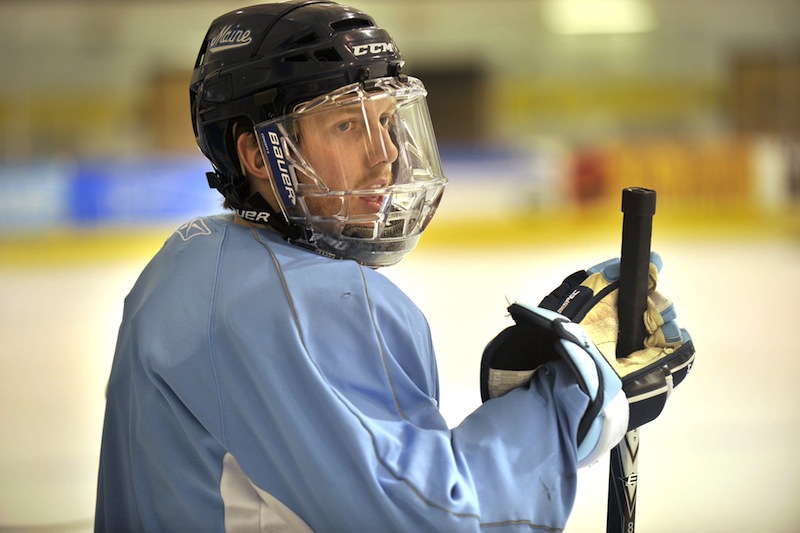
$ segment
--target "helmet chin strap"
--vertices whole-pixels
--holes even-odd
[[[259,192],[255,192],[242,203],[248,207],[245,209],[237,206],[233,206],[235,211],[238,216],[247,221],[271,227],[287,238],[291,242],[306,240],[310,237],[310,231],[298,225],[287,221],[283,214],[273,208]]]
[[[249,222],[271,227],[291,241],[310,237],[309,230],[287,221],[283,214],[273,208],[260,193],[256,191],[243,201],[240,200],[238,192],[229,182],[222,180],[216,172],[207,172],[207,178],[210,186],[220,191],[227,200],[230,206],[238,216]]]

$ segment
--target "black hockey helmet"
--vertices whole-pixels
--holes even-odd
[[[352,259],[372,268],[394,264],[412,250],[438,207],[446,182],[425,98],[428,93],[419,80],[400,74],[404,62],[391,36],[364,12],[327,0],[296,0],[242,8],[215,19],[208,32],[197,59],[190,89],[192,120],[197,143],[214,167],[207,179],[242,219],[274,228],[293,243],[334,258]],[[248,131],[253,132],[270,175],[270,185],[274,198],[266,199],[257,191],[251,191],[237,154],[235,136]]]
[[[200,150],[213,164],[215,172],[209,175],[209,185],[218,189],[234,208],[243,208],[239,193],[246,181],[237,158],[233,129],[235,124],[243,122],[252,125],[290,113],[295,106],[343,86],[363,80],[400,75],[403,60],[391,36],[368,15],[350,7],[324,0],[294,0],[285,2],[252,6],[232,11],[215,19],[207,33],[197,59],[190,87],[191,116],[195,137]]]

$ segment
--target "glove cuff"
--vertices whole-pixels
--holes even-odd
[[[608,403],[599,416],[603,419],[603,424],[598,424],[594,431],[590,431],[578,447],[578,468],[592,465],[620,442],[626,433],[629,422],[629,404],[624,392],[620,391]]]
[[[549,361],[557,361],[571,370],[579,387],[589,397],[589,403],[577,426],[577,457],[579,467],[591,464],[621,440],[628,425],[629,409],[620,378],[606,359],[592,342],[584,329],[561,314],[547,309],[514,304],[509,307],[509,311],[516,325],[506,329],[489,344],[484,352],[481,373],[481,390],[484,401],[503,394],[513,388],[526,384],[539,366]],[[521,368],[515,363],[524,358],[531,364],[526,368]]]

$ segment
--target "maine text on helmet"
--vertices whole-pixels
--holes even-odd
[[[395,53],[395,45],[390,42],[378,42],[376,43],[372,43],[357,45],[353,45],[352,50],[354,56],[373,55],[384,53]]]
[[[230,24],[223,27],[217,36],[212,39],[209,45],[209,51],[210,53],[232,49],[249,45],[252,41],[251,30],[239,28]]]

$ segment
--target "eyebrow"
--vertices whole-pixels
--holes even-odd
[[[352,107],[350,108],[342,108],[334,109],[329,112],[331,117],[350,117],[354,116],[359,117],[363,116],[362,107]]]

